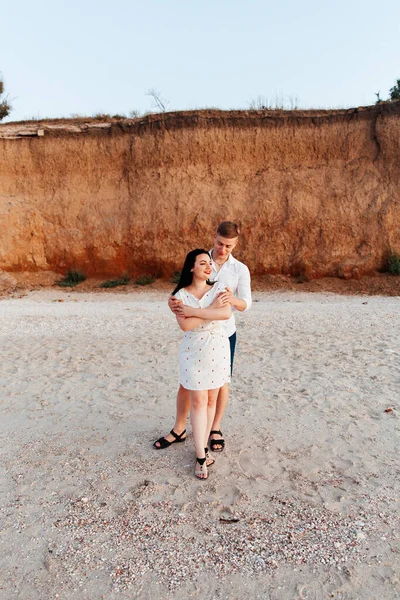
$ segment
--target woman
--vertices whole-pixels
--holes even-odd
[[[195,475],[201,479],[207,479],[209,466],[215,462],[208,455],[207,443],[214,418],[219,389],[230,380],[230,353],[229,342],[221,321],[228,319],[231,315],[231,306],[228,301],[217,297],[220,292],[225,291],[225,286],[218,282],[214,284],[208,281],[213,269],[209,253],[201,248],[188,252],[181,274],[179,282],[172,294],[183,302],[176,316],[179,325],[185,333],[180,348],[180,384],[190,392],[190,414],[196,453]]]

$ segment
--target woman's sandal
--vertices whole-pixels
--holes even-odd
[[[206,464],[207,468],[211,466],[215,463],[215,459],[214,459],[210,456],[208,447],[206,447],[205,450]]]
[[[206,457],[202,458],[196,458],[195,469],[195,476],[199,479],[204,480],[208,478],[208,473],[206,461]]]
[[[222,452],[225,446],[225,441],[221,436],[221,439],[213,439],[209,440],[211,451],[216,452]],[[222,436],[222,432],[219,430],[212,430],[211,432],[210,430],[210,435],[215,434]]]
[[[186,439],[186,435],[183,439],[182,437],[186,432],[186,428],[180,435],[176,434],[173,429],[169,433],[175,438],[173,441],[169,441],[164,437],[159,438],[158,440],[153,443],[153,447],[159,450],[160,449],[164,449],[175,443],[180,443],[185,441]],[[158,444],[160,445],[155,445]]]

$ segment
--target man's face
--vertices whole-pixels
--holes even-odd
[[[227,238],[223,237],[217,233],[214,239],[214,250],[213,254],[214,258],[221,259],[227,259],[235,247],[237,243],[238,239],[237,237],[233,238]]]

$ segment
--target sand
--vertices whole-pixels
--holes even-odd
[[[189,428],[188,442],[157,452],[151,442],[172,428],[177,384],[180,331],[166,305],[166,292],[86,293],[48,290],[0,301],[1,370],[0,375],[0,424],[1,446],[0,477],[0,599],[41,599],[188,598],[211,599],[391,599],[400,598],[399,549],[399,414],[400,298],[283,292],[256,292],[252,310],[238,317],[238,342],[230,404],[223,424],[227,450],[217,455],[208,480],[201,483],[193,477],[194,450]]]

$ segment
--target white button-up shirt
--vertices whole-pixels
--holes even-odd
[[[250,273],[248,267],[243,263],[236,259],[230,254],[226,262],[217,271],[217,267],[212,257],[212,250],[210,250],[212,265],[212,273],[210,277],[210,281],[218,281],[222,283],[231,290],[233,295],[246,302],[246,307],[245,311],[249,310],[252,304],[250,281]],[[222,322],[228,336],[234,335],[236,328],[234,313],[236,309],[232,306],[232,316],[227,320]]]

